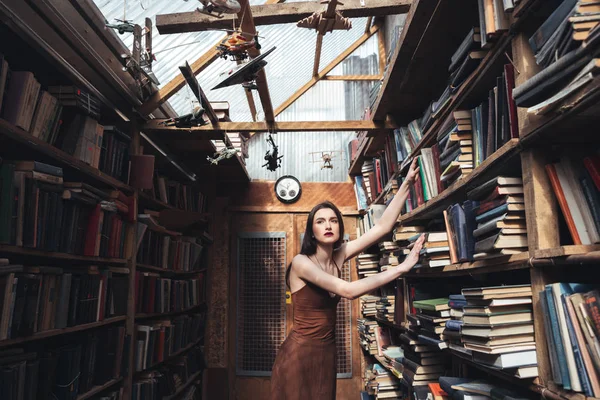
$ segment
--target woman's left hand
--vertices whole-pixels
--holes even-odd
[[[421,236],[416,240],[410,253],[405,259],[399,266],[399,267],[403,272],[407,272],[411,270],[416,263],[417,263],[419,259],[420,251],[422,249],[425,239],[425,234],[421,234]]]

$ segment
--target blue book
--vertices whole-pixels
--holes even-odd
[[[551,287],[551,285],[546,285],[545,290],[548,312],[551,324],[552,331],[548,334],[552,336],[557,353],[558,363],[562,380],[562,385],[565,390],[571,390],[571,385],[567,365],[565,352],[561,338],[559,328],[558,315],[555,307],[554,298]]]
[[[552,326],[550,320],[547,302],[546,294],[545,290],[539,292],[539,301],[542,309],[542,313],[544,317],[544,326],[546,334],[547,348],[551,364],[552,376],[553,381],[558,385],[562,385],[562,377],[561,373],[558,359],[557,355],[557,351],[554,343],[554,339],[552,331]]]
[[[448,296],[449,300],[459,300],[466,301],[466,297],[464,295],[460,294],[451,294]]]
[[[454,331],[460,331],[461,328],[463,324],[463,321],[461,320],[447,320],[445,325],[446,329]]]
[[[486,221],[499,216],[507,212],[508,210],[508,204],[503,204],[484,213],[475,217],[476,221],[479,224]]]

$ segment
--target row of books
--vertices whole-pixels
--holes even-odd
[[[177,279],[163,278],[157,273],[136,271],[135,290],[135,310],[139,313],[165,313],[182,311],[202,304],[206,299],[205,280],[204,273],[200,273],[192,279]]]
[[[183,355],[177,357],[167,362],[155,370],[142,373],[138,379],[133,383],[132,394],[132,399],[163,399],[173,395],[192,378],[199,381],[200,377],[198,375],[205,367],[204,355],[201,346],[197,346],[192,348]]]
[[[155,170],[152,189],[146,189],[145,192],[152,198],[159,200],[176,208],[189,211],[202,212],[207,210],[206,198],[197,185],[188,184],[172,180]]]
[[[544,290],[539,293],[541,307],[543,311],[542,316],[546,333],[546,346],[550,360],[553,381],[565,389],[583,393],[590,397],[600,397],[600,345],[598,339],[600,332],[600,292],[598,286],[586,284],[560,282],[546,285]]]
[[[1,305],[0,330],[0,340],[29,336],[42,331],[65,328],[94,322],[117,316],[126,315],[128,276],[121,273],[120,269],[111,267],[107,269],[99,270],[95,266],[85,270],[78,268],[76,272],[68,272],[62,268],[42,266],[0,265],[0,295]]]
[[[127,347],[124,327],[109,327],[79,335],[69,339],[69,343],[55,348],[45,348],[39,351],[26,351],[22,348],[13,348],[2,351],[0,355],[1,372],[0,377],[0,391],[4,400],[23,400],[46,399],[69,400],[89,391],[95,386],[103,385],[111,380],[126,376]],[[113,395],[108,398],[118,398]]]
[[[600,157],[597,153],[580,155],[581,154],[562,154],[557,161],[545,165],[545,169],[549,178],[553,191],[557,199],[573,243],[577,245],[582,244],[586,245],[600,243]]]
[[[192,271],[200,269],[202,266],[200,262],[203,249],[203,245],[195,237],[187,236],[175,236],[150,229],[145,229],[137,251],[137,262],[142,264],[155,266],[166,270],[177,271]],[[141,228],[146,226],[143,222],[138,225],[138,235]]]
[[[81,182],[64,182],[61,168],[35,161],[4,161],[0,167],[1,182],[0,187],[0,243],[5,243],[57,252],[95,256],[123,258],[124,250],[125,224],[132,217],[128,210],[132,200],[119,191],[108,191],[100,190]]]
[[[600,42],[600,10],[595,3],[585,0],[565,0],[556,5],[548,17],[531,36],[529,43],[540,68],[542,70],[514,89],[514,99],[518,107],[528,107],[528,114],[541,115],[561,112],[561,109],[568,109],[574,104],[585,100],[588,96],[584,89],[598,73],[600,62],[595,56]],[[580,91],[582,96],[575,96]]]
[[[170,355],[174,354],[202,338],[204,333],[205,317],[204,313],[185,314],[171,319],[162,319],[149,324],[141,324],[136,326],[136,348],[134,360],[135,371],[143,371],[151,368],[155,365],[168,359]]]
[[[130,151],[130,137],[115,126],[104,126],[98,123],[101,105],[99,100],[78,87],[60,85],[43,88],[31,71],[12,71],[5,57],[0,53],[0,116],[12,124],[28,132],[33,136],[54,146],[98,169],[124,182],[128,182]]]

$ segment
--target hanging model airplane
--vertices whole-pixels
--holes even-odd
[[[237,0],[199,0],[202,6],[197,8],[198,12],[211,16],[219,18],[223,18],[223,14],[238,14],[241,10],[241,6]]]
[[[134,24],[129,20],[123,20],[115,18],[115,20],[119,22],[120,23],[111,24],[107,23],[104,25],[108,28],[111,28],[116,30],[122,35],[127,32],[131,33],[134,32]]]
[[[237,149],[231,148],[225,148],[215,153],[214,152],[214,157],[207,156],[207,159],[210,163],[214,165],[218,165],[219,161],[233,157],[237,152]]]
[[[226,30],[227,32],[231,32],[231,34],[222,40],[220,44],[216,48],[219,52],[220,57],[225,58],[231,57],[231,61],[242,61],[248,58],[248,50],[252,48],[259,50],[261,49],[258,39],[259,37],[257,33],[253,34],[247,33],[237,29],[235,30]]]
[[[315,29],[319,34],[323,35],[328,32],[332,32],[334,30],[348,30],[352,28],[352,24],[349,18],[344,18],[340,11],[336,10],[337,5],[344,5],[337,0],[321,0],[321,4],[327,4],[327,8],[321,12],[316,12],[309,16],[297,22],[297,27]]]
[[[255,82],[258,72],[268,63],[263,59],[272,52],[277,47],[273,47],[266,52],[247,62],[236,66],[229,70],[224,72],[219,75],[225,78],[216,86],[212,90],[218,89],[237,84],[242,84],[243,87],[249,90],[257,88]]]

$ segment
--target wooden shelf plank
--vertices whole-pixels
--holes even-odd
[[[141,205],[142,204],[148,205],[151,209],[153,207],[159,209],[172,209],[176,208],[172,206],[157,199],[154,199],[149,195],[144,192],[140,191],[138,193]],[[143,207],[138,207],[141,208]]]
[[[4,340],[0,341],[0,348],[30,342],[60,335],[92,329],[126,320],[126,316],[120,316],[116,317],[110,318],[101,321],[69,327],[61,329],[56,329],[39,332],[29,336]]]
[[[403,276],[407,278],[417,278],[452,276],[457,276],[509,271],[517,269],[524,269],[529,268],[529,252],[523,252],[518,254],[500,256],[477,260],[471,263],[464,263],[454,264],[438,268],[423,268],[415,269]]]
[[[177,315],[189,312],[204,306],[204,304],[200,304],[195,306],[185,309],[179,311],[175,311],[166,313],[136,313],[135,318],[136,321],[144,319],[156,318],[176,316]]]
[[[205,269],[200,270],[186,271],[175,271],[151,265],[137,263],[135,267],[139,270],[143,270],[156,272],[165,274],[166,275],[187,275],[196,274],[201,272],[205,270]]]
[[[114,379],[109,381],[102,385],[96,386],[95,386],[87,392],[79,395],[77,396],[76,400],[84,400],[90,398],[99,393],[119,383],[124,379],[121,378],[117,378],[119,379]]]
[[[204,338],[202,335],[201,337],[193,341],[193,342],[182,348],[180,350],[169,355],[163,360],[143,370],[135,371],[134,374],[140,374],[144,372],[152,370],[165,363],[186,352],[192,348],[200,343]]]
[[[398,222],[405,224],[414,221],[428,218],[435,214],[441,214],[443,209],[454,202],[461,200],[466,196],[467,189],[478,185],[498,174],[500,168],[504,167],[503,163],[508,159],[520,152],[519,139],[511,139],[476,168],[466,177],[455,182],[440,194],[426,203],[406,214],[402,215],[398,218]]]
[[[91,264],[108,264],[123,265],[127,264],[127,260],[118,258],[110,258],[76,255],[67,253],[53,252],[38,249],[0,244],[0,254],[7,256],[23,256],[68,261],[84,262]]]
[[[545,249],[541,249],[534,251],[533,256],[535,258],[550,258],[573,255],[586,254],[591,252],[600,251],[600,245],[568,245],[564,246],[561,246],[557,248]]]
[[[133,188],[107,174],[106,174],[95,168],[57,148],[33,136],[24,130],[13,125],[4,119],[0,119],[0,136],[7,138],[14,142],[26,147],[30,150],[45,157],[42,161],[56,164],[64,169],[70,169],[77,172],[88,178],[95,183],[102,183],[100,184],[124,191],[128,193],[133,193]]]
[[[203,371],[201,370],[192,375],[185,383],[178,388],[177,389],[175,393],[169,396],[167,396],[163,397],[163,400],[171,400],[175,398],[188,388],[194,382],[199,378]]]

